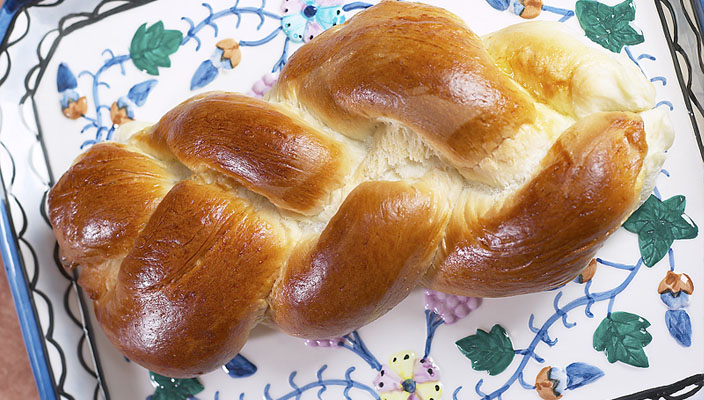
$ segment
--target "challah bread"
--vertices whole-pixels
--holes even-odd
[[[219,367],[237,354],[255,324],[269,319],[290,335],[315,339],[339,336],[376,319],[399,303],[418,285],[466,296],[506,296],[552,289],[576,277],[606,239],[647,196],[674,136],[665,112],[654,109],[653,87],[633,66],[603,52],[590,49],[568,35],[554,36],[556,25],[528,22],[479,39],[456,16],[437,8],[416,3],[385,1],[326,31],[293,54],[265,102],[234,93],[208,93],[191,98],[165,114],[155,126],[123,126],[124,142],[93,145],[60,179],[48,196],[49,213],[66,267],[81,266],[79,282],[94,300],[96,315],[110,340],[130,359],[158,373],[174,377],[194,376]],[[600,63],[595,79],[588,72],[595,59]],[[624,84],[601,90],[602,82]]]

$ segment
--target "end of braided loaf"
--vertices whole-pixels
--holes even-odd
[[[99,143],[80,156],[49,193],[50,216],[65,266],[81,266],[79,282],[93,300],[97,318],[111,341],[130,359],[158,373],[174,377],[190,377],[218,368],[236,355],[257,323],[270,319],[291,336],[322,339],[345,334],[385,314],[420,284],[453,294],[497,297],[548,290],[576,277],[606,239],[648,195],[674,136],[665,112],[654,109],[654,88],[631,63],[588,47],[548,22],[521,23],[480,39],[455,16],[434,6],[386,0],[324,33],[292,55],[266,102],[231,93],[209,93],[189,99],[164,115],[157,124],[138,130],[122,143]]]

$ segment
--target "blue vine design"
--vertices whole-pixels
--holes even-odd
[[[224,10],[214,13],[211,5],[205,2],[201,4],[208,10],[208,16],[196,25],[189,17],[182,17],[181,19],[189,24],[190,27],[183,39],[180,46],[182,46],[192,39],[196,40],[196,51],[200,50],[201,44],[201,40],[196,34],[206,26],[210,26],[214,32],[214,37],[218,36],[219,30],[218,26],[213,21],[228,15],[233,15],[237,18],[236,29],[240,26],[242,18],[242,14],[253,14],[259,16],[260,20],[257,30],[260,30],[267,18],[271,18],[280,21],[282,17],[265,10],[266,0],[262,0],[261,6],[257,8],[253,7],[238,7],[240,1],[237,0],[234,6]],[[278,32],[279,28],[274,32]]]
[[[346,340],[337,344],[347,349],[360,356],[363,360],[369,364],[371,368],[377,370],[377,371],[381,370],[382,366],[375,356],[371,353],[364,343],[359,334],[356,330],[351,333],[342,337]]]
[[[425,309],[426,325],[426,339],[424,353],[424,358],[429,356],[431,349],[432,342],[434,338],[435,332],[445,321],[435,312]]]
[[[199,51],[202,43],[200,39],[197,35],[204,27],[209,26],[214,30],[214,38],[218,36],[219,30],[218,26],[213,21],[229,15],[234,15],[237,20],[234,28],[238,29],[241,23],[243,14],[257,15],[260,19],[259,23],[256,28],[258,32],[263,26],[267,18],[269,18],[279,22],[278,26],[270,33],[263,38],[251,41],[239,41],[240,47],[249,47],[260,46],[268,43],[282,33],[281,16],[265,10],[266,0],[262,0],[260,7],[239,7],[239,0],[236,0],[235,5],[219,12],[213,12],[212,6],[205,2],[201,4],[207,9],[209,15],[196,25],[188,16],[180,18],[190,26],[182,41],[181,46],[185,45],[192,39],[196,41],[196,46],[195,50]],[[288,57],[288,51],[290,39],[286,36],[281,56],[275,63],[272,72],[277,72],[284,66]]]
[[[514,372],[501,387],[488,394],[484,393],[481,389],[483,379],[478,380],[474,390],[482,400],[501,399],[501,395],[517,381],[524,389],[533,390],[537,387],[524,381],[523,372],[528,362],[533,357],[539,364],[545,361],[534,352],[541,342],[551,347],[558,343],[558,338],[551,339],[548,333],[549,330],[559,319],[566,328],[573,328],[577,324],[566,319],[569,312],[583,305],[585,314],[589,319],[595,317],[590,308],[596,303],[608,300],[607,317],[611,317],[615,298],[627,288],[635,277],[643,264],[643,259],[639,258],[635,264],[623,264],[596,257],[596,263],[619,270],[628,271],[628,275],[618,286],[606,291],[595,293],[590,291],[592,280],[587,281],[584,285],[584,296],[573,300],[561,308],[559,304],[562,297],[562,292],[558,292],[554,298],[553,305],[555,312],[544,323],[539,329],[534,326],[535,315],[531,314],[528,321],[528,327],[535,335],[527,349],[515,350],[516,354],[522,355],[521,361]],[[667,253],[670,272],[675,270],[675,255],[672,246]],[[463,387],[459,385],[453,393],[453,400],[458,400],[458,395]],[[661,169],[661,173],[667,177],[671,177],[669,171]],[[654,191],[656,197],[660,199],[661,195],[655,186]],[[650,54],[638,58],[654,59]],[[668,326],[672,336],[679,340]]]
[[[553,305],[555,312],[543,324],[539,329],[534,326],[535,315],[531,314],[528,321],[528,327],[535,335],[528,348],[516,350],[516,354],[521,355],[522,359],[514,372],[501,387],[488,394],[484,393],[481,389],[483,379],[478,380],[474,390],[482,400],[501,399],[501,395],[517,381],[524,389],[533,390],[536,386],[526,383],[523,377],[523,371],[531,358],[542,364],[545,360],[537,354],[535,350],[540,343],[544,343],[551,347],[557,344],[558,340],[550,338],[548,331],[556,322],[561,321],[566,328],[573,328],[577,323],[568,321],[567,317],[569,312],[584,305],[585,316],[592,319],[594,315],[590,310],[593,304],[607,300],[609,301],[608,315],[610,315],[614,299],[627,288],[642,266],[642,258],[632,265],[616,263],[597,258],[597,262],[606,266],[629,272],[625,279],[616,287],[606,291],[595,293],[590,292],[591,281],[587,282],[584,287],[585,295],[574,300],[561,307],[559,304],[562,297],[562,291],[558,292],[554,298]],[[459,386],[452,395],[455,400],[463,386]]]
[[[283,32],[281,21],[283,17],[265,9],[267,0],[262,0],[259,7],[239,6],[240,0],[236,0],[234,6],[215,12],[212,6],[206,2],[202,3],[208,14],[197,23],[190,18],[185,16],[180,19],[188,24],[188,28],[181,41],[179,47],[183,47],[192,40],[196,43],[195,52],[199,51],[203,42],[199,35],[204,28],[209,27],[213,30],[214,37],[218,36],[220,31],[216,21],[224,17],[232,16],[236,18],[235,28],[239,29],[243,16],[248,15],[259,17],[259,22],[255,30],[259,31],[269,19],[278,23],[276,28],[266,35],[258,39],[252,40],[242,40],[238,42],[240,47],[253,47],[265,45],[273,40]],[[110,140],[116,128],[116,123],[107,122],[103,112],[110,112],[110,106],[101,102],[99,90],[101,86],[109,89],[110,85],[101,79],[102,75],[115,66],[119,65],[122,75],[126,75],[125,63],[131,60],[130,54],[115,55],[111,49],[105,49],[102,53],[110,55],[95,72],[85,70],[78,74],[79,78],[85,75],[90,76],[93,100],[92,109],[95,116],[91,117],[84,113],[79,116],[88,122],[81,130],[81,134],[94,129],[94,138],[85,140],[81,145],[81,149],[105,140]],[[280,71],[288,59],[291,39],[284,34],[285,38],[280,57],[276,60],[272,68],[272,73]],[[373,4],[363,2],[351,2],[341,7],[346,12],[368,8]]]
[[[355,367],[348,368],[345,373],[345,379],[323,379],[322,374],[327,369],[327,365],[323,365],[317,372],[317,380],[300,387],[293,381],[297,373],[296,370],[290,374],[288,380],[289,384],[293,390],[282,396],[278,397],[273,397],[269,394],[271,384],[267,384],[264,390],[264,396],[265,400],[285,400],[294,398],[299,399],[304,392],[314,389],[319,388],[317,395],[318,399],[322,399],[322,394],[326,391],[329,386],[337,386],[344,387],[343,395],[346,400],[353,400],[349,395],[350,389],[357,389],[370,394],[375,400],[380,398],[375,389],[365,384],[359,382],[351,378],[351,374],[355,369]],[[239,398],[243,399],[243,395]]]
[[[107,125],[103,123],[102,109],[110,112],[110,107],[101,103],[99,93],[99,88],[103,86],[109,89],[111,85],[101,80],[101,75],[106,71],[115,65],[119,65],[123,75],[125,75],[124,63],[131,59],[129,54],[117,56],[109,49],[105,49],[102,54],[109,54],[110,57],[104,61],[103,65],[94,73],[86,70],[82,71],[78,74],[79,78],[84,75],[89,75],[92,80],[91,84],[93,100],[93,105],[95,113],[95,118],[91,118],[85,115],[80,116],[90,122],[82,128],[80,132],[83,133],[90,129],[96,129],[95,135],[95,139],[89,139],[83,142],[80,147],[82,149],[87,146],[95,144],[105,140],[110,140],[115,129],[115,124]]]

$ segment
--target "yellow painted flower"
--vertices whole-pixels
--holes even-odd
[[[439,379],[439,370],[430,358],[422,358],[418,360],[415,353],[410,351],[402,351],[391,356],[388,365],[383,365],[374,383],[379,393],[381,400],[439,400],[442,395],[442,385]]]

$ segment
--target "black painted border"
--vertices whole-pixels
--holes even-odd
[[[697,63],[692,62],[689,55],[679,42],[678,23],[674,9],[670,0],[654,0],[662,26],[664,35],[667,42],[674,65],[679,85],[682,91],[684,102],[690,117],[696,139],[703,162],[704,160],[704,144],[702,140],[702,135],[695,116],[695,111],[704,117],[704,107],[697,98],[693,92],[692,88],[693,80],[692,78],[694,73],[699,73],[704,74],[704,66],[701,62],[701,54]],[[690,20],[685,8],[684,0],[678,0],[686,19],[689,27],[695,39],[697,44],[702,43],[702,33],[696,25]],[[673,36],[670,35],[668,29],[668,21],[665,15],[665,8],[670,15],[672,20]],[[686,78],[678,58],[678,54],[682,57],[687,67],[687,73]],[[692,64],[699,65],[699,72],[692,68]],[[696,6],[691,2],[692,7]]]
[[[15,11],[9,24],[6,33],[4,37],[0,37],[0,55],[6,55],[8,62],[7,70],[5,72],[0,78],[0,86],[5,82],[9,75],[11,68],[11,58],[9,54],[9,48],[21,41],[26,36],[29,31],[31,23],[27,10],[32,7],[52,7],[62,3],[66,0],[56,0],[52,3],[45,3],[41,0],[26,1],[28,2]],[[14,29],[16,21],[20,14],[24,14],[28,22],[25,32],[22,33],[19,38],[11,42],[9,40],[10,34]],[[7,3],[6,1],[1,8],[7,9]]]
[[[37,131],[36,139],[40,143],[44,159],[49,175],[49,184],[42,197],[40,213],[46,224],[50,227],[46,206],[46,200],[49,189],[55,181],[48,159],[35,99],[36,87],[41,80],[48,64],[59,45],[63,37],[81,28],[102,20],[110,16],[150,3],[155,0],[103,0],[90,12],[67,14],[61,18],[57,28],[46,33],[41,40],[36,50],[36,54],[40,62],[29,70],[24,81],[26,91],[20,101],[20,106],[24,106],[29,99],[34,114]],[[84,370],[96,379],[93,398],[97,400],[102,392],[104,399],[109,400],[110,396],[107,387],[104,383],[105,377],[103,373],[98,352],[93,339],[93,328],[90,321],[90,317],[83,291],[77,284],[77,274],[70,275],[64,271],[58,259],[58,248],[55,244],[54,258],[56,266],[69,283],[64,295],[63,303],[66,311],[72,321],[83,330],[76,350],[79,362]],[[66,392],[63,386],[66,378],[67,368],[62,347],[53,338],[53,304],[45,294],[36,288],[38,267],[36,257],[34,257],[35,275],[31,280],[29,285],[32,292],[46,301],[49,313],[49,326],[46,332],[45,340],[53,345],[59,353],[62,367],[62,373],[57,384],[55,376],[52,371],[52,378],[58,394],[69,400],[75,399],[72,395]],[[79,304],[80,317],[75,316],[70,309],[68,303],[71,291],[75,291]],[[41,53],[42,44],[49,36],[58,32],[45,58]],[[87,339],[93,363],[97,370],[93,370],[83,356],[83,344]],[[34,256],[34,249],[29,242],[22,239],[22,232],[18,233],[12,232],[16,239],[24,242]],[[66,21],[79,17],[80,20],[67,26]],[[104,7],[113,5],[109,3],[122,3],[102,12]],[[23,214],[25,213],[20,203],[15,199]],[[32,305],[36,313],[36,306],[32,298]],[[24,260],[21,267],[26,271]]]
[[[678,400],[690,398],[700,391],[704,385],[704,374],[697,374],[669,385],[649,389],[636,393],[614,399],[615,400],[658,400],[662,399],[671,400]],[[689,389],[686,393],[677,394],[677,393],[686,389]]]

